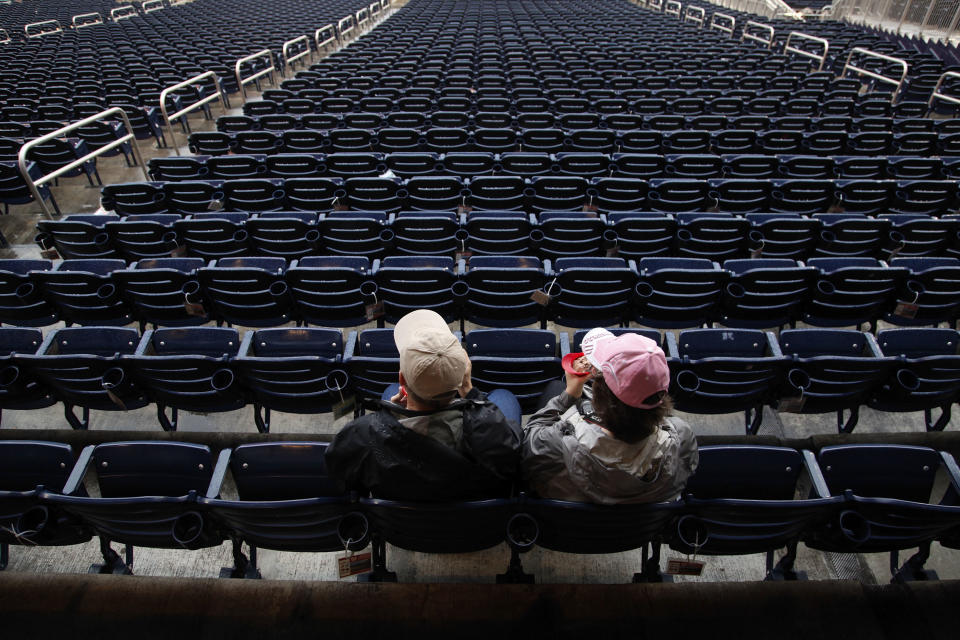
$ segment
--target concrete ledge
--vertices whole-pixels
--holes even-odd
[[[0,613],[6,638],[72,637],[77,638],[221,638],[286,637],[359,638],[377,636],[467,638],[582,638],[590,637],[671,638],[705,634],[709,638],[775,637],[779,639],[841,637],[846,640],[914,637],[927,639],[956,638],[956,605],[960,600],[960,581],[871,586],[839,581],[788,583],[701,583],[638,585],[562,585],[370,584],[291,581],[256,581],[80,575],[0,574]]]

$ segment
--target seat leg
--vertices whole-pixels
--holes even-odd
[[[902,583],[914,581],[922,581],[939,580],[935,571],[924,569],[925,562],[929,559],[931,546],[931,542],[928,541],[921,544],[917,552],[906,561],[903,565],[898,568],[898,552],[892,551],[890,557],[890,565],[892,576],[891,583]]]
[[[844,409],[837,410],[837,415],[838,433],[852,433],[858,422],[859,416],[859,406],[855,406],[850,409],[850,417],[844,422],[843,415]]]
[[[534,574],[527,573],[523,571],[522,563],[520,553],[517,549],[511,549],[511,555],[507,570],[502,574],[497,574],[496,579],[496,584],[534,584]]]
[[[660,570],[660,556],[661,546],[659,541],[655,541],[644,545],[642,552],[642,571],[633,575],[632,583],[651,583],[672,582],[672,576],[664,575]]]
[[[77,418],[73,410],[75,406],[68,404],[64,404],[64,414],[66,419],[72,428],[76,430],[87,430],[89,426],[89,410],[86,406],[82,408],[82,419]]]
[[[177,430],[178,422],[178,410],[175,408],[172,409],[170,418],[169,419],[166,413],[166,405],[159,403],[157,405],[157,417],[164,431],[172,432]]]
[[[940,407],[941,414],[934,422],[932,419],[932,410],[928,408],[924,410],[925,420],[927,431],[942,431],[950,421],[951,415],[951,403]]]
[[[798,572],[793,569],[797,553],[798,541],[794,540],[787,544],[786,553],[774,567],[773,564],[774,551],[769,551],[767,555],[767,575],[765,580],[770,581],[788,581],[805,580],[806,576],[804,572]]]
[[[745,412],[746,435],[756,435],[760,427],[763,420],[763,407],[762,406],[747,409]]]
[[[255,423],[260,433],[269,433],[270,423],[270,409],[258,404],[254,404],[254,415]]]
[[[232,549],[234,566],[221,568],[220,578],[262,579],[262,575],[256,565],[256,547],[249,545],[250,551],[250,558],[243,554],[242,549],[243,540],[239,536],[232,539]]]
[[[358,582],[397,582],[397,576],[395,572],[388,571],[386,566],[385,543],[377,534],[371,537],[372,559],[373,569],[370,573],[362,574],[356,577]]]
[[[133,575],[132,571],[133,553],[132,546],[126,544],[125,553],[127,557],[127,563],[112,548],[108,539],[100,537],[99,541],[101,554],[103,558],[103,564],[92,564],[88,573],[123,575]]]
[[[0,543],[0,571],[4,570],[8,566],[9,558],[9,545],[6,543]]]

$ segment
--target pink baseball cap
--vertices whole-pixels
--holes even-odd
[[[662,396],[649,405],[644,402],[657,394],[668,390],[670,379],[669,369],[664,352],[653,340],[635,333],[626,333],[616,336],[602,328],[594,328],[582,339],[582,347],[586,356],[603,375],[604,381],[618,399],[630,406],[645,409],[651,409],[662,404]]]

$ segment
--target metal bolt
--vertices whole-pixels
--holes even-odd
[[[101,464],[101,467],[104,468],[108,467],[108,463],[105,461],[104,460]]]
[[[198,465],[198,468],[200,471],[204,470],[204,466],[202,463]]]
[[[244,463],[241,465],[242,469],[246,470],[248,467],[249,466],[248,463]]]

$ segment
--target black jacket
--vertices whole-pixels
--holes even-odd
[[[367,414],[349,423],[335,436],[326,453],[328,474],[345,490],[353,490],[383,498],[416,501],[466,500],[508,496],[519,472],[522,436],[520,427],[506,419],[499,409],[475,388],[468,396],[438,411],[424,412],[409,411],[391,403],[383,403],[377,412]],[[400,424],[399,419],[418,417],[462,425],[462,431],[457,427],[458,443],[446,443]]]

